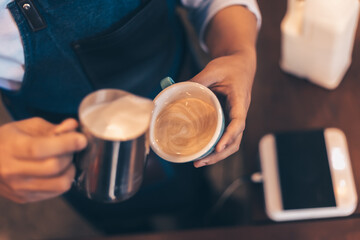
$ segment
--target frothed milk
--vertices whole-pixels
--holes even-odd
[[[186,98],[184,99],[180,99],[173,102],[166,106],[159,114],[156,120],[154,134],[155,140],[164,152],[171,155],[184,156],[195,154],[209,143],[215,132],[217,124],[217,113],[214,107],[207,103],[196,98]]]
[[[104,139],[113,140],[118,140],[122,141],[135,138],[144,133],[148,127],[150,120],[153,107],[152,101],[132,95],[127,95],[110,102],[101,103],[90,107],[85,110],[80,117],[81,117],[83,124],[96,136]]]

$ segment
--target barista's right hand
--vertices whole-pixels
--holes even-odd
[[[82,134],[75,131],[78,126],[77,120],[72,119],[68,119],[57,125],[48,122],[40,118],[32,118],[25,120],[6,124],[0,127],[0,195],[13,201],[20,203],[33,202],[48,199],[60,195],[70,189],[75,173],[75,168],[72,162],[74,152],[80,151],[86,147],[87,143],[86,137]]]

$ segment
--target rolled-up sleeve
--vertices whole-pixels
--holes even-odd
[[[222,9],[234,5],[241,5],[247,8],[256,16],[257,20],[257,26],[260,30],[261,22],[261,16],[259,8],[256,0],[181,0],[183,6],[187,9],[189,14],[189,18],[199,36],[200,44],[203,50],[207,51],[207,48],[204,42],[204,34],[206,27],[209,22],[215,15],[218,12]]]

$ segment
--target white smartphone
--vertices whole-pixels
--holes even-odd
[[[263,182],[266,212],[270,219],[277,221],[283,221],[344,216],[350,215],[355,211],[357,204],[357,196],[345,134],[341,130],[334,128],[326,128],[328,129],[293,132],[286,132],[266,135],[260,140],[259,147],[259,151]]]

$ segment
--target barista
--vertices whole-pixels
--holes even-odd
[[[86,139],[82,134],[75,131],[79,124],[75,119],[78,106],[83,97],[96,89],[107,88],[120,88],[141,96],[153,97],[158,93],[158,81],[167,75],[177,80],[184,55],[186,46],[181,25],[175,13],[176,0],[114,0],[105,2],[96,0],[59,1],[45,0],[38,1],[30,0],[25,4],[21,4],[17,1],[0,0],[0,75],[0,83],[4,103],[15,121],[0,127],[0,195],[13,201],[23,203],[43,200],[60,195],[69,190],[75,174],[72,158],[74,153],[86,147],[87,143]],[[190,17],[199,34],[202,46],[211,56],[213,60],[199,73],[191,79],[208,87],[217,93],[226,96],[229,123],[213,154],[194,163],[195,168],[213,164],[227,157],[238,150],[245,125],[245,120],[250,101],[252,84],[256,67],[256,56],[255,43],[260,20],[260,14],[255,0],[182,0],[181,3],[188,9]]]

